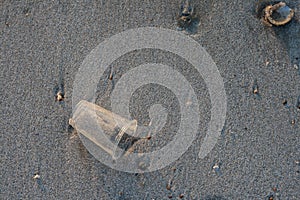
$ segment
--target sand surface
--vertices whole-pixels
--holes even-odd
[[[189,79],[196,89],[199,98],[202,120],[199,126],[199,137],[182,157],[163,169],[151,173],[133,174],[113,170],[97,160],[88,152],[75,131],[67,127],[72,111],[72,91],[74,78],[85,57],[104,39],[131,28],[151,26],[176,30],[176,18],[179,8],[179,1],[167,1],[110,0],[85,2],[77,1],[2,1],[0,5],[1,89],[0,102],[1,106],[0,125],[1,129],[0,192],[0,199],[170,199],[178,199],[182,193],[184,199],[264,199],[271,195],[276,199],[298,199],[300,195],[299,181],[300,139],[300,111],[297,107],[297,100],[300,95],[300,1],[287,1],[296,12],[292,22],[282,27],[265,27],[257,17],[256,8],[258,1],[252,0],[245,1],[237,0],[227,1],[215,0],[195,1],[194,6],[201,23],[196,33],[191,35],[213,58],[223,78],[227,97],[227,114],[225,127],[217,144],[207,157],[201,160],[198,157],[199,147],[210,116],[210,100],[204,81],[199,74],[191,74]],[[131,53],[116,62],[115,82],[126,72],[126,66],[134,66],[143,63],[146,53],[154,53],[156,61],[180,66],[183,74],[192,66],[178,58],[160,51],[153,52],[145,50]],[[101,79],[99,86],[97,103],[107,107],[113,86],[110,80]],[[146,98],[151,99],[161,95],[166,103],[174,97],[163,91]],[[63,90],[65,97],[63,102],[54,101],[57,90]],[[141,108],[134,111],[137,118],[145,111],[138,101],[132,108]],[[255,79],[259,88],[259,95],[253,94],[252,90]],[[142,99],[150,93],[139,91],[135,94]],[[216,173],[212,168],[216,162],[220,165],[220,173]]]

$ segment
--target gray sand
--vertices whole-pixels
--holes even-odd
[[[61,3],[57,1],[33,3],[3,1],[0,5],[1,85],[1,113],[0,124],[1,130],[0,199],[167,199],[171,197],[178,199],[180,194],[184,194],[184,199],[263,199],[271,195],[276,199],[298,199],[300,195],[299,179],[300,137],[300,111],[296,107],[297,99],[300,94],[300,23],[299,19],[300,1],[288,1],[291,7],[296,8],[296,18],[284,27],[272,28],[263,26],[255,14],[257,0],[241,1],[235,0],[228,2],[219,0],[195,1],[194,5],[200,19],[200,26],[193,38],[201,44],[214,59],[223,78],[227,95],[227,111],[226,124],[215,148],[205,159],[201,160],[197,157],[200,145],[209,117],[209,99],[205,84],[199,75],[191,75],[191,81],[201,96],[199,99],[203,109],[203,120],[200,125],[199,138],[180,159],[159,171],[142,174],[130,174],[111,169],[97,160],[86,150],[76,132],[69,129],[67,123],[72,111],[72,87],[77,70],[90,51],[106,38],[128,29],[143,26],[161,27],[176,30],[176,16],[179,5],[179,1],[127,1],[111,0],[107,1],[85,3],[66,1]],[[103,81],[99,90],[98,104],[107,105],[112,86],[108,81]],[[121,66],[126,60],[127,65],[141,63],[143,59],[132,60],[146,51],[131,54],[119,63],[116,78],[120,77],[125,71]],[[55,101],[55,92],[62,88],[65,93],[65,101],[61,103]],[[252,84],[255,79],[259,87],[259,95],[252,94]],[[182,71],[188,70],[188,65],[174,57],[174,63],[182,62]],[[212,167],[216,162],[220,164],[220,173],[215,173]],[[168,56],[157,56],[157,61],[168,62]],[[36,172],[41,178],[34,179]],[[171,179],[171,187],[166,187]]]

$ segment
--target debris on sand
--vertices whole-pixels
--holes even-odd
[[[33,179],[40,179],[40,175],[39,174],[35,174],[33,177]]]
[[[59,91],[56,95],[56,101],[63,101],[64,100],[64,96],[63,92]]]
[[[183,2],[180,9],[180,13],[178,21],[178,25],[182,27],[188,26],[191,22],[192,21],[193,11],[194,11],[192,5],[191,7],[190,2],[189,0],[185,0],[185,2]]]
[[[220,169],[221,163],[215,163],[212,168],[219,177],[221,174],[221,170]]]
[[[199,20],[196,14],[195,13],[193,6],[191,6],[191,4],[190,0],[184,0],[181,5],[180,8],[180,12],[177,18],[177,22],[178,30],[184,30],[188,32],[189,33],[195,33],[197,29],[199,24]]]
[[[252,90],[253,94],[258,95],[259,93],[259,89],[257,81],[257,79],[254,79],[252,86]]]
[[[268,5],[263,11],[263,20],[267,25],[272,26],[272,25],[279,26],[287,24],[289,22],[290,22],[294,15],[294,10],[290,8],[283,2],[279,2],[279,3],[272,5]]]
[[[296,106],[300,111],[300,94],[297,100]]]

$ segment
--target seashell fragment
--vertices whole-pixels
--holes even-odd
[[[268,25],[273,26],[271,25],[279,26],[287,24],[293,18],[294,14],[294,10],[287,6],[286,3],[282,2],[279,2],[279,3],[272,5],[268,5],[264,10],[264,20]]]

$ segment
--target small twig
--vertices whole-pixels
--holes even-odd
[[[114,69],[112,65],[111,70],[109,77],[109,80],[112,80],[113,78],[114,73]]]

